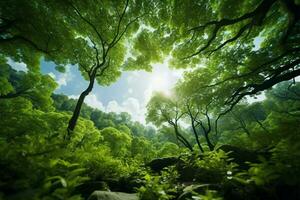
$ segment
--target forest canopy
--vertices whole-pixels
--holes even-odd
[[[300,155],[299,125],[300,119],[300,1],[296,0],[165,0],[97,0],[91,1],[69,0],[64,1],[22,0],[0,1],[0,199],[68,199],[72,200],[87,199],[140,199],[144,200],[227,199],[299,199]],[[145,103],[132,106],[130,114],[121,109],[113,111],[107,109],[98,102],[92,105],[87,103],[88,98],[97,93],[99,86],[124,97],[127,90],[133,103],[136,96],[145,95]],[[79,74],[72,84],[64,83],[78,92],[75,98],[62,88],[54,73],[66,74],[70,72]],[[133,88],[126,88],[126,84],[111,87],[129,73],[135,73],[138,81]],[[173,76],[164,75],[165,71],[153,66],[158,63],[166,64]],[[136,121],[132,114],[138,113],[147,122]],[[146,80],[142,71],[152,74],[152,78]],[[148,85],[151,90],[140,91],[141,85]],[[44,69],[51,65],[57,70]],[[163,84],[174,79],[168,87]],[[104,93],[99,93],[102,99]]]

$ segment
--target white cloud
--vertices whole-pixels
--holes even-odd
[[[68,95],[69,98],[74,99],[78,99],[79,97],[79,95]]]
[[[84,102],[88,105],[94,108],[96,108],[105,112],[113,112],[118,113],[125,112],[129,113],[134,121],[138,121],[142,123],[146,123],[145,122],[144,116],[146,112],[146,109],[140,105],[139,101],[137,99],[132,97],[128,98],[120,104],[117,101],[113,100],[109,102],[105,108],[102,103],[97,97],[96,95],[92,93],[93,94],[88,95],[85,100]],[[72,99],[78,99],[80,95],[69,95],[68,97]]]
[[[122,112],[122,108],[120,106],[117,101],[113,100],[114,101],[110,101],[107,106],[106,108],[106,112],[114,112],[118,113]]]
[[[158,91],[162,92],[167,95],[172,95],[172,89],[178,79],[182,77],[182,75],[185,70],[169,70],[168,65],[167,59],[165,62],[158,64],[154,64],[153,67],[152,73],[141,71],[128,72],[124,72],[125,76],[125,85],[122,85],[122,95],[114,95],[113,92],[108,94],[113,99],[103,106],[102,102],[94,96],[90,97],[92,99],[84,101],[89,105],[100,109],[106,112],[113,112],[118,113],[125,112],[129,113],[134,121],[138,121],[145,124],[146,105],[152,96],[154,91]],[[120,100],[121,96],[126,98]]]
[[[140,75],[138,71],[134,71],[132,72],[133,76],[139,77],[138,76]]]
[[[151,98],[153,93],[153,89],[150,85],[144,92],[144,101],[145,103],[149,101]]]
[[[84,102],[88,105],[94,108],[99,109],[105,112],[113,112],[118,113],[125,112],[129,113],[134,121],[138,121],[142,123],[146,123],[145,122],[144,116],[146,109],[141,107],[139,101],[135,98],[131,98],[133,97],[128,98],[120,104],[116,101],[115,100],[109,101],[105,109],[102,103],[97,97],[95,94],[91,94],[86,97],[86,98]],[[78,99],[80,95],[70,95],[67,97],[74,99]]]
[[[182,78],[183,77],[183,73],[188,70],[182,69],[178,69],[176,70],[175,70],[171,72],[172,76],[174,76],[174,77],[176,80]]]
[[[140,71],[135,71],[125,72],[127,75],[126,80],[128,84],[135,84],[136,82],[136,81],[140,80],[142,76],[141,75],[141,74],[145,74],[145,71],[144,71],[138,70]]]
[[[104,111],[105,109],[102,103],[97,97],[95,94],[91,94],[87,96],[85,100],[85,103],[90,106],[97,109]]]
[[[265,93],[264,92],[258,95],[256,95],[251,97],[251,96],[246,97],[246,98],[249,103],[253,103],[262,101],[266,99]]]
[[[103,107],[103,103],[99,100],[95,94],[92,93],[90,94],[85,98],[84,103],[85,103],[91,107],[97,109],[104,111],[106,110],[104,106]],[[70,95],[67,97],[74,99],[78,99],[79,97],[79,95]]]
[[[56,79],[56,81],[58,84],[59,85],[58,88],[61,86],[66,86],[67,84],[67,76],[60,76],[60,77]]]
[[[7,64],[8,64],[14,69],[18,71],[22,71],[27,72],[28,70],[27,65],[25,63],[21,62],[16,62],[14,61],[10,58],[8,58]]]
[[[145,123],[145,117],[144,119],[145,111],[146,111],[144,107],[141,106],[139,102],[136,98],[131,97],[129,98],[128,98],[120,104],[117,101],[113,100],[109,102],[106,108],[106,112],[114,112],[118,113],[125,112],[129,113],[134,121],[138,121],[142,123]]]
[[[120,104],[116,101],[115,100],[109,101],[106,107],[103,106],[102,102],[98,99],[96,95],[92,93],[93,94],[88,95],[85,100],[84,102],[88,105],[94,108],[101,110],[105,112],[113,112],[118,113],[125,112],[129,113],[134,121],[138,121],[145,124],[145,119],[144,117],[146,112],[146,108],[145,107],[140,105],[139,101],[135,98],[132,97],[128,98]],[[78,99],[80,95],[70,95],[67,97],[74,99]]]
[[[133,83],[132,82],[134,78],[133,76],[128,76],[127,78],[127,82],[129,83]]]
[[[140,106],[139,101],[135,98],[131,97],[127,99],[122,103],[122,105],[125,109],[126,110],[128,111],[126,112],[132,113],[134,114],[139,112],[140,110]]]
[[[56,78],[55,79],[58,84],[59,85],[57,89],[61,87],[62,86],[66,86],[68,82],[72,80],[73,78],[72,71],[71,73],[70,67],[72,66],[68,65],[66,67],[66,71],[63,73],[61,73],[57,74]]]

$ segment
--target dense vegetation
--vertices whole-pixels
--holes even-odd
[[[298,80],[300,73],[300,2],[296,0],[245,0],[241,1],[227,0],[156,0],[115,0],[88,1],[72,0],[63,1],[23,0],[0,1],[0,199],[18,200],[37,199],[140,199],[144,200],[195,199],[297,199],[300,195],[300,84]],[[147,105],[146,121],[152,125],[146,125],[133,121],[128,113],[109,113],[90,107],[83,102],[91,92],[95,84],[106,86],[116,81],[123,71],[140,69],[151,71],[151,64],[163,61],[166,57],[170,57],[169,67],[186,69],[183,78],[179,80],[170,96],[160,92],[155,92]],[[62,94],[56,94],[57,83],[50,76],[41,73],[41,62],[54,62],[57,70],[63,73],[67,65],[78,69],[88,85],[75,101]],[[26,71],[17,71],[12,63],[22,63],[26,65]],[[262,98],[254,102],[253,98]]]

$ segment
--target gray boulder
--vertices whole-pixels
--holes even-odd
[[[118,192],[100,191],[94,191],[90,196],[88,199],[89,200],[138,200],[138,195],[134,193],[133,194]]]
[[[147,164],[145,165],[149,167],[150,167],[151,170],[155,172],[159,172],[164,169],[163,168],[171,166],[176,164],[177,162],[178,164],[179,159],[176,157],[166,157],[162,158],[158,158],[151,161]]]

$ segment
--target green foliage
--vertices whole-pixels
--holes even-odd
[[[178,198],[184,190],[182,179],[186,172],[192,173],[191,185],[208,184],[206,192],[192,191],[192,199],[235,199],[234,193],[245,193],[236,199],[243,199],[250,193],[250,197],[274,191],[273,200],[291,193],[277,189],[281,186],[293,188],[292,192],[299,189],[300,165],[299,125],[300,85],[296,78],[299,74],[299,1],[288,0],[212,1],[151,1],[111,1],[107,0],[87,2],[76,0],[65,1],[21,0],[0,1],[0,169],[0,199],[63,199],[78,200],[83,198],[78,188],[88,182],[104,181],[107,186],[115,190],[111,180],[119,182],[128,178],[137,179],[139,184],[131,188],[137,187],[140,197],[145,200]],[[171,55],[170,64],[173,68],[189,68],[174,89],[172,96],[156,93],[147,104],[147,121],[153,123],[159,130],[133,121],[128,113],[106,113],[83,104],[75,129],[70,140],[65,140],[67,124],[78,101],[53,93],[57,85],[51,77],[40,73],[41,59],[54,62],[58,71],[64,73],[66,66],[77,67],[83,77],[93,85],[94,81],[101,85],[108,85],[116,81],[123,71],[141,69],[151,71],[151,63],[160,62]],[[166,156],[180,156],[179,163],[158,175],[147,172],[142,166],[154,158]],[[224,144],[255,152],[259,158],[246,160],[239,166],[233,163],[230,152],[217,151],[213,149]],[[252,104],[246,97],[257,95],[265,93],[265,99]],[[186,152],[182,145],[192,151],[196,149],[196,144],[201,151],[185,157],[181,154]],[[18,65],[24,66],[24,71],[17,71]],[[218,186],[216,190],[210,188],[213,184]],[[292,78],[294,82],[283,82]],[[125,181],[124,186],[130,185]]]
[[[145,126],[140,123],[136,121],[132,121],[131,116],[127,113],[123,112],[119,114],[111,112],[112,113],[107,113],[97,109],[91,107],[84,103],[81,110],[80,116],[91,120],[98,129],[103,129],[107,127],[113,127],[117,129],[132,135],[136,137],[144,137],[151,140],[155,134],[155,130],[150,126]],[[70,113],[75,109],[76,100],[67,98],[67,96],[59,94],[52,94],[52,98],[54,101],[54,106],[58,111],[62,111]]]
[[[56,70],[62,73],[65,73],[66,72],[66,68],[64,66],[58,65],[55,67]]]
[[[171,142],[165,142],[162,146],[158,153],[158,156],[161,157],[166,157],[170,156],[179,155],[181,152],[181,150],[179,146]]]
[[[83,199],[78,195],[72,195],[75,191],[76,186],[80,185],[81,184],[85,181],[89,180],[89,178],[84,176],[86,169],[82,168],[78,168],[81,166],[78,164],[73,164],[63,160],[57,159],[59,160],[51,160],[50,163],[50,169],[55,169],[56,172],[62,175],[56,175],[47,177],[44,184],[43,189],[43,195],[45,196],[44,199],[75,199]]]
[[[143,137],[134,137],[133,139],[132,137],[131,148],[131,155],[134,159],[138,161],[141,160],[146,163],[150,160],[154,158],[156,155],[156,150],[154,146],[155,145],[152,145],[150,141]]]
[[[136,56],[125,58],[126,53],[132,51],[134,48],[124,48],[128,40],[135,42],[136,47],[141,46],[150,38],[133,37],[135,33],[139,30],[142,13],[149,8],[149,2],[140,2],[124,1],[120,2],[100,1],[85,3],[76,0],[67,2],[56,1],[46,2],[38,0],[22,1],[13,0],[8,4],[0,3],[1,20],[0,24],[3,29],[1,33],[1,54],[10,57],[15,61],[25,63],[30,70],[38,71],[39,65],[39,61],[42,55],[48,61],[54,61],[57,65],[56,69],[63,73],[65,64],[78,64],[79,69],[85,79],[89,79],[87,70],[92,69],[97,59],[105,64],[109,57],[109,66],[97,80],[99,84],[107,85],[113,82],[120,76],[122,68],[126,68],[124,64],[127,59],[133,61],[132,69],[144,68],[148,68],[149,64],[153,59],[157,61],[159,57],[159,53],[155,53],[157,46],[153,44],[150,52],[157,56],[151,56],[146,59],[135,59]],[[135,54],[141,54],[146,53],[144,48],[135,48]],[[96,56],[95,48],[98,52]]]
[[[111,127],[104,128],[106,129],[101,130],[101,135],[102,135],[104,139],[103,141],[110,147],[112,154],[112,155],[116,156],[120,156],[120,157],[124,156],[127,152],[126,152],[129,147],[131,143],[131,139],[129,135],[127,133],[121,132],[120,131],[116,129]]]
[[[31,100],[21,97],[11,99],[1,100],[1,117],[0,124],[2,128],[0,141],[1,145],[0,152],[1,156],[0,165],[2,166],[1,177],[1,191],[5,192],[2,195],[7,199],[18,199],[19,196],[27,195],[32,196],[32,190],[36,194],[31,199],[44,197],[50,199],[80,199],[74,193],[76,187],[87,180],[86,175],[91,178],[98,178],[102,180],[121,177],[128,173],[131,169],[123,160],[118,150],[129,151],[130,140],[130,136],[115,129],[110,128],[116,133],[113,138],[101,136],[100,131],[96,129],[91,121],[81,118],[78,123],[74,136],[70,142],[66,144],[63,139],[66,133],[66,127],[69,115],[65,113],[51,111],[47,112],[33,108]],[[119,138],[120,146],[108,139],[116,139]],[[13,191],[16,194],[12,196],[9,191]],[[105,139],[107,139],[107,145],[105,145]],[[104,133],[111,129],[108,128]]]
[[[78,150],[77,153],[78,154],[75,158],[77,162],[81,162],[84,167],[86,167],[87,174],[92,178],[94,179],[107,180],[121,177],[127,173],[129,168],[119,159],[110,154],[110,149],[106,146],[101,146],[99,147],[94,147],[90,150],[86,149]]]
[[[193,192],[192,197],[193,200],[222,200],[223,198],[218,195],[217,191],[211,190],[206,190],[205,194],[198,194],[197,192]]]
[[[139,195],[141,200],[153,200],[151,199],[166,200],[173,199],[175,194],[177,193],[178,187],[176,184],[176,179],[178,175],[175,169],[169,168],[169,171],[164,171],[161,176],[152,176],[148,174],[146,174],[144,178],[145,180],[145,185],[138,189]]]
[[[294,141],[298,141],[299,137],[298,136],[288,139],[284,139],[277,144],[272,150],[272,156],[270,160],[262,159],[261,163],[253,163],[247,173],[243,173],[239,174],[238,179],[242,177],[243,181],[247,183],[254,183],[259,186],[272,184],[277,183],[289,185],[295,185],[299,184],[298,175],[300,174],[299,169],[300,164],[299,159],[299,155],[300,150],[298,142]]]
[[[164,123],[175,118],[176,113],[175,102],[174,102],[169,98],[162,93],[156,93],[147,104],[147,116],[146,118],[147,122],[151,122],[155,124],[155,125],[159,127],[160,126]]]
[[[195,160],[192,164],[193,168],[197,169],[198,172],[195,177],[196,180],[203,183],[203,181],[210,183],[210,182],[214,183],[218,183],[226,181],[232,179],[232,177],[236,170],[237,164],[230,162],[231,160],[224,151],[218,150],[220,151],[216,151],[208,152],[203,154],[201,159]]]
[[[18,97],[22,97],[31,100],[34,107],[43,110],[52,110],[52,100],[49,98],[57,85],[51,77],[47,75],[43,75],[39,72],[31,72],[33,71],[26,72],[13,70],[11,66],[5,63],[2,63],[3,66],[0,71],[0,80],[3,84],[1,88],[0,97],[2,99],[8,99]]]

